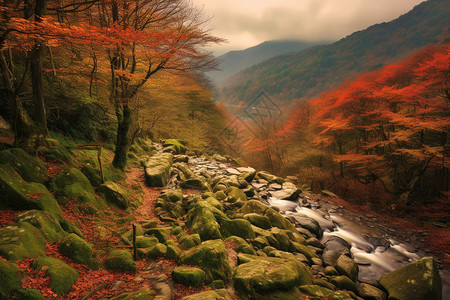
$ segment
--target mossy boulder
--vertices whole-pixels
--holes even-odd
[[[30,155],[23,150],[18,148],[13,148],[1,151],[0,152],[0,164],[9,164],[25,181],[39,183],[44,184],[48,178],[47,170],[43,162],[36,158]]]
[[[241,177],[249,183],[251,183],[254,179],[256,175],[256,171],[247,171],[249,172],[245,172],[240,175],[240,177]]]
[[[190,295],[182,298],[182,300],[229,300],[233,299],[228,295],[228,293],[226,289],[215,289],[217,290],[212,290],[199,293]]]
[[[240,294],[245,296],[249,295],[253,297],[257,294],[263,294],[281,289],[286,290],[291,289],[299,285],[312,284],[313,276],[307,267],[299,261],[292,259],[286,259],[271,257],[262,257],[245,254],[238,254],[238,260],[240,264],[235,270],[234,283],[235,288]]]
[[[79,170],[75,168],[69,168],[69,169],[59,174],[53,178],[50,184],[52,191],[56,192],[64,190],[68,186],[74,184],[78,184],[84,191],[92,194],[94,193],[94,189],[88,178]]]
[[[135,291],[133,292],[123,293],[114,297],[108,299],[113,300],[154,300],[155,298],[156,293],[154,290],[148,289],[143,289],[141,290]]]
[[[248,221],[253,225],[263,229],[270,229],[272,226],[269,219],[266,216],[260,215],[256,213],[252,213],[244,215],[244,218]]]
[[[72,288],[73,284],[77,281],[79,275],[76,269],[61,261],[57,259],[50,257],[39,257],[33,260],[32,267],[35,269],[44,271],[50,278],[50,286],[54,292],[58,294],[58,296],[63,296],[69,293]]]
[[[184,189],[192,189],[203,190],[203,185],[204,181],[202,178],[198,177],[192,177],[180,183],[180,187]]]
[[[63,239],[67,234],[63,229],[58,221],[51,215],[47,212],[38,210],[30,210],[15,217],[15,222],[26,222],[41,230],[43,234],[44,239],[48,242],[55,242]]]
[[[210,240],[204,242],[197,247],[192,248],[185,251],[180,254],[180,263],[186,265],[199,266],[206,274],[206,280],[210,282],[215,279],[225,280],[231,275],[231,269],[227,257],[227,251],[224,242],[221,240]]]
[[[338,288],[338,289],[343,290],[351,291],[356,292],[356,286],[354,282],[351,279],[344,275],[340,275],[342,276],[332,276],[330,282]]]
[[[432,257],[424,257],[423,259],[405,266],[392,272],[382,275],[379,282],[388,293],[389,299],[407,300],[417,300],[421,299],[434,300],[442,299],[442,282],[435,261]]]
[[[165,256],[168,259],[178,260],[180,253],[181,255],[182,250],[176,245],[167,245],[167,248]]]
[[[312,297],[316,297],[320,299],[326,298],[326,297],[334,292],[333,290],[317,285],[301,285],[303,286],[299,286],[299,290],[304,294]]]
[[[251,223],[244,219],[235,219],[231,220],[227,219],[222,219],[221,224],[220,230],[222,234],[222,236],[226,237],[233,236],[237,236],[246,239],[253,239],[255,238],[255,234],[252,228],[252,227]]]
[[[357,291],[358,295],[365,299],[370,300],[386,300],[387,298],[386,293],[374,286],[364,283],[360,283],[358,286]]]
[[[46,252],[45,243],[45,239],[42,232],[37,228],[26,222],[20,222],[14,225],[0,228],[0,256],[8,260],[13,261],[21,260],[25,257],[36,257]]]
[[[238,187],[232,186],[228,189],[228,201],[232,203],[239,201],[247,201],[247,197],[244,192],[241,191]]]
[[[168,239],[169,235],[170,228],[151,228],[145,231],[145,235],[152,236],[156,237],[159,241],[161,243],[166,243]]]
[[[167,253],[167,246],[161,243],[158,243],[153,246],[147,249],[141,249],[145,251],[145,256],[149,258],[161,258],[166,257]]]
[[[184,178],[184,180],[189,179],[195,176],[194,174],[187,164],[182,162],[178,162],[180,163],[175,163],[174,162],[173,167],[177,169],[183,174]],[[182,179],[182,176],[181,177]]]
[[[204,281],[206,274],[202,269],[193,267],[178,267],[173,270],[172,274],[172,278],[173,278],[175,282],[186,285],[187,286],[193,286],[197,287],[201,285]]]
[[[128,208],[130,204],[131,200],[131,196],[129,194],[124,188],[117,184],[113,182],[106,182],[106,183],[99,186],[98,192],[104,195],[106,201],[118,207],[119,208],[124,210]]]
[[[21,280],[23,276],[20,274],[16,264],[5,261],[0,258],[0,299],[8,299],[8,296],[11,296],[12,292],[13,292],[21,288]]]
[[[286,181],[283,178],[275,176],[275,175],[268,173],[270,172],[262,171],[261,171],[256,174],[257,179],[258,178],[260,178],[265,180],[269,182],[270,183],[275,183],[282,184]]]
[[[185,234],[181,234],[177,239],[181,249],[185,250],[196,246],[201,244],[201,239],[199,234],[195,234],[189,235]]]
[[[44,210],[51,214],[56,219],[60,221],[63,219],[61,210],[57,202],[51,193],[47,189],[45,186],[39,183],[27,183],[22,178],[10,165],[0,165],[0,189],[3,193],[0,193],[0,208],[10,208],[20,210],[29,210],[33,209]]]
[[[236,236],[229,236],[225,241],[225,243],[233,243],[235,247],[235,251],[239,253],[243,253],[252,255],[256,255],[256,251],[255,250],[247,241],[240,237]]]
[[[18,289],[14,294],[13,299],[28,300],[45,300],[45,298],[38,290],[34,289]]]
[[[348,277],[354,281],[356,281],[358,277],[358,266],[354,260],[343,254],[338,258],[338,259],[335,267],[339,274],[344,275]]]
[[[193,232],[198,234],[202,240],[217,239],[221,239],[220,227],[214,215],[222,214],[224,219],[226,218],[224,214],[203,200],[199,202],[194,204],[187,214],[187,223],[190,227]]]
[[[151,236],[153,237],[143,236],[137,236],[136,239],[136,247],[139,248],[148,248],[152,247],[158,243],[159,243],[159,241],[157,237]]]
[[[112,250],[105,262],[105,265],[107,269],[115,271],[127,272],[129,271],[136,272],[137,268],[136,263],[133,259],[133,258],[130,252],[126,250]]]
[[[86,165],[82,167],[81,171],[86,177],[88,179],[92,186],[97,187],[101,185],[103,181],[100,174],[99,170],[90,165]]]
[[[170,171],[173,161],[173,155],[169,153],[159,153],[149,158],[145,164],[144,169],[146,182],[148,186],[153,187],[162,187],[166,186],[170,177]]]
[[[186,153],[186,147],[180,140],[174,139],[168,139],[164,141],[163,146],[164,147],[173,147],[175,151],[174,155],[175,154],[182,154]]]
[[[85,264],[90,267],[93,267],[93,252],[92,245],[89,244],[84,240],[75,234],[70,234],[66,239],[62,241],[60,245],[60,249],[61,253],[73,259],[75,263],[80,263]]]

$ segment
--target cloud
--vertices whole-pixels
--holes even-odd
[[[211,24],[214,29],[213,33],[228,40],[229,44],[216,47],[216,50],[233,49],[240,49],[252,46],[267,40],[286,39],[300,39],[309,41],[338,40],[350,34],[355,31],[362,30],[377,23],[390,21],[409,11],[424,0],[292,0],[192,0],[197,7],[203,7],[206,15],[212,17]]]

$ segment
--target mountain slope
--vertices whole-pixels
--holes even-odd
[[[259,91],[263,89],[275,99],[292,101],[294,99],[316,97],[320,92],[334,88],[344,81],[362,72],[377,69],[388,63],[401,59],[425,46],[438,43],[449,37],[450,13],[450,7],[447,0],[430,0],[416,6],[413,10],[393,21],[372,26],[362,31],[357,32],[331,45],[319,46],[307,49],[303,51],[275,57],[248,68],[227,80],[218,100],[225,103],[236,103],[240,100],[250,101]]]
[[[261,62],[265,60],[278,55],[301,51],[319,43],[290,40],[280,40],[278,41],[267,41],[253,47],[244,50],[236,51],[231,51],[219,57],[218,58],[222,61],[219,67],[221,70],[209,72],[208,75],[213,82],[218,86],[221,86],[224,82],[226,78],[248,67]]]

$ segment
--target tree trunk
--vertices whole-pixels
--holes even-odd
[[[117,120],[118,120],[117,137],[115,152],[115,155],[112,163],[114,167],[124,170],[126,166],[127,160],[127,156],[130,145],[129,133],[131,122],[131,110],[128,105],[123,105],[122,110],[118,109],[116,110]]]

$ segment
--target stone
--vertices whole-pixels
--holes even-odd
[[[230,300],[232,299],[228,294],[226,289],[215,289],[217,290],[212,290],[199,293],[190,295],[182,298],[182,300]]]
[[[334,292],[334,291],[325,287],[320,286],[311,284],[312,285],[305,285],[299,286],[300,293],[301,292],[312,297],[317,297],[320,299],[326,298],[326,297]]]
[[[38,290],[34,289],[18,289],[14,294],[15,299],[28,300],[45,300],[45,298]]]
[[[285,259],[273,257],[262,257],[245,254],[238,254],[239,266],[235,269],[234,284],[237,291],[242,295],[249,295],[253,298],[257,294],[264,294],[275,290],[282,289],[286,290],[291,289],[298,285],[311,284],[313,277],[308,268],[302,263],[294,259]]]
[[[170,177],[170,170],[172,166],[173,160],[173,155],[169,153],[159,153],[149,158],[146,162],[144,166],[145,177],[147,185],[151,187],[162,187],[166,186]]]
[[[386,293],[376,287],[373,286],[365,283],[360,283],[357,289],[357,294],[363,298],[367,300],[387,300]]]
[[[295,214],[291,216],[295,219],[296,224],[306,229],[312,233],[319,239],[323,236],[323,231],[321,227],[317,221],[311,218],[305,216],[305,217]]]
[[[206,281],[210,282],[216,279],[223,280],[227,280],[231,273],[231,269],[227,257],[227,251],[224,242],[221,240],[210,240],[204,242],[198,246],[187,250],[181,253],[179,259],[181,264],[201,267],[206,274]]]
[[[184,181],[180,184],[180,187],[184,189],[193,189],[202,190],[204,181],[199,177],[193,177]]]
[[[228,189],[227,194],[228,192],[228,201],[232,203],[239,201],[247,201],[247,197],[244,192],[243,192],[238,188],[234,186],[232,186]]]
[[[197,287],[201,285],[204,281],[206,274],[202,269],[193,267],[176,267],[172,272],[172,278],[173,278],[175,282],[186,285],[187,286],[192,286]]]
[[[108,299],[113,300],[151,300],[155,299],[155,291],[154,291],[150,289],[143,289],[141,290],[135,291],[133,292],[123,293],[114,297]]]
[[[244,215],[244,218],[248,221],[253,225],[263,229],[270,229],[272,226],[269,219],[266,216],[260,215],[256,213],[252,213]]]
[[[149,248],[145,249],[142,249],[145,254],[145,257],[156,259],[157,258],[162,258],[166,257],[167,253],[168,246],[165,245],[161,243],[158,243],[153,246]]]
[[[178,242],[181,249],[185,250],[196,246],[201,244],[201,242],[200,235],[198,234],[186,235],[188,234],[183,234],[178,237]]]
[[[55,242],[59,241],[64,238],[67,234],[63,229],[58,221],[51,215],[47,212],[38,210],[30,210],[17,216],[13,219],[17,222],[26,222],[41,230],[43,234],[43,236],[47,242]]]
[[[163,146],[164,147],[173,147],[175,151],[175,154],[182,154],[186,153],[186,148],[185,143],[182,142],[182,141],[175,139],[168,139],[164,141]]]
[[[338,274],[344,275],[348,277],[354,281],[358,278],[358,266],[354,260],[345,255],[341,255],[337,260],[335,268],[340,273]]]
[[[257,178],[261,178],[269,182],[270,183],[275,183],[282,184],[286,181],[283,178],[275,176],[275,175],[269,173],[269,172],[263,171],[259,171],[256,176]]]
[[[220,226],[216,219],[216,215],[219,218],[227,218],[222,212],[206,202],[201,201],[194,204],[189,210],[187,214],[187,223],[190,227],[193,232],[199,234],[202,240],[215,239],[221,239]]]
[[[158,243],[159,243],[159,241],[157,237],[153,236],[150,237],[146,236],[136,236],[136,247],[139,248],[148,248],[152,247]]]
[[[129,206],[131,201],[131,197],[127,191],[124,188],[117,184],[113,182],[107,182],[103,184],[98,188],[98,192],[104,195],[106,201],[114,205],[123,210],[127,209]]]
[[[175,163],[174,162],[173,167],[181,171],[185,178],[184,179],[184,180],[189,179],[195,176],[195,175],[186,163]]]
[[[325,274],[328,276],[335,276],[339,275],[339,274],[335,268],[331,266],[327,266],[325,269]]]
[[[61,210],[57,202],[53,196],[44,185],[37,183],[31,183],[25,182],[19,174],[9,165],[2,164],[4,165],[0,165],[0,190],[2,191],[0,194],[0,208],[10,208],[18,210],[26,210],[37,209],[46,211],[52,215],[56,220],[60,221],[63,219]]]
[[[356,292],[356,286],[354,282],[351,279],[344,275],[339,275],[341,276],[335,276],[331,277],[331,281],[329,281],[339,289],[344,290]]]
[[[136,264],[130,252],[126,250],[112,250],[105,262],[105,265],[107,269],[115,271],[127,272],[128,271],[136,272],[137,268]]]
[[[13,148],[9,149],[0,151],[0,164],[7,164],[11,166],[25,181],[30,182],[41,183],[41,184],[45,183],[48,178],[47,170],[43,162],[36,158],[30,155],[23,150],[19,148]]]
[[[252,228],[252,227],[251,223],[244,219],[235,219],[231,220],[227,219],[223,219],[221,222],[220,231],[223,237],[236,236],[246,239],[253,239],[255,238],[255,234]]]
[[[240,174],[240,177],[244,178],[248,183],[251,183],[254,179],[256,175],[256,171],[254,170],[252,171],[245,171],[244,173]]]
[[[16,264],[5,261],[0,258],[0,299],[8,299],[14,291],[21,288],[21,280],[23,276],[20,274]]]
[[[169,232],[170,228],[151,228],[145,231],[145,235],[149,236],[153,236],[157,238],[160,243],[166,243],[168,239],[169,235]]]
[[[103,180],[100,174],[99,170],[90,165],[86,165],[82,167],[81,171],[89,181],[90,182],[92,186],[98,187],[99,186],[103,183]]]
[[[14,225],[0,228],[0,256],[7,260],[14,261],[20,260],[26,257],[35,257],[45,253],[46,250],[45,245],[45,240],[41,231],[37,228],[26,222],[20,222]]]
[[[229,236],[225,241],[225,243],[232,243],[236,246],[234,248],[237,253],[244,253],[254,255],[256,255],[256,251],[254,249],[247,241],[240,237],[236,236]]]
[[[72,233],[66,239],[62,241],[59,248],[62,254],[71,258],[77,263],[81,263],[93,268],[93,252],[92,245],[89,244],[77,235]]]
[[[168,259],[178,260],[179,256],[180,255],[182,251],[178,246],[174,245],[167,245],[167,248],[165,256]]]
[[[60,260],[51,257],[47,257],[38,257],[33,260],[32,267],[37,270],[46,270],[44,271],[50,278],[50,286],[55,293],[59,296],[63,296],[67,294],[71,291],[72,287],[78,279],[79,274],[76,269],[63,262]]]
[[[382,275],[379,281],[382,286],[388,293],[388,299],[409,300],[417,300],[421,299],[434,300],[442,299],[442,283],[435,261],[432,257],[425,257],[420,260],[409,264],[401,268],[386,274]]]

